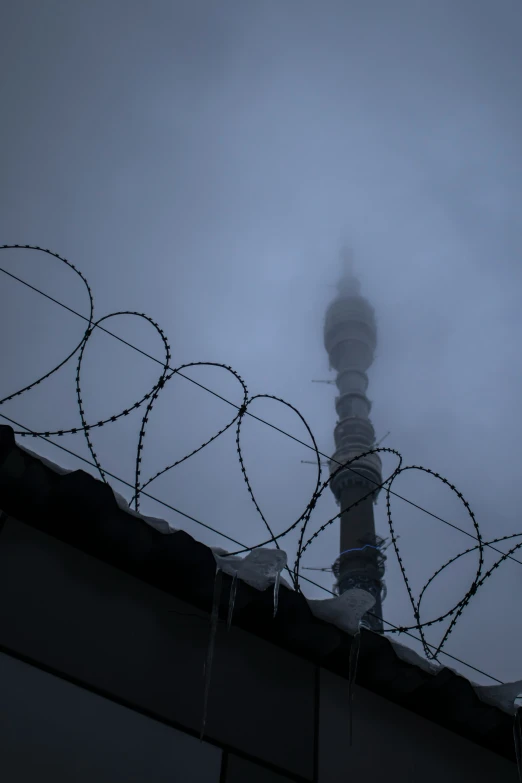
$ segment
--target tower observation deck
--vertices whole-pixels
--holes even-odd
[[[375,433],[370,419],[371,403],[366,394],[368,383],[367,371],[373,361],[377,339],[374,309],[360,293],[360,283],[354,274],[350,255],[343,253],[343,271],[337,287],[339,292],[327,309],[324,327],[324,344],[329,356],[330,368],[337,372],[336,383],[339,393],[335,403],[338,419],[334,432],[335,451],[330,462],[330,474],[335,473],[342,464],[375,447]],[[378,454],[371,454],[358,459],[336,474],[331,483],[331,489],[342,511],[340,519],[340,554],[332,569],[337,579],[336,588],[339,595],[355,587],[367,591],[377,600],[371,614],[365,617],[365,623],[375,631],[382,632],[382,608],[384,565],[385,557],[381,552],[382,540],[375,535],[374,506],[382,479],[381,461]],[[358,500],[358,505],[347,511]]]

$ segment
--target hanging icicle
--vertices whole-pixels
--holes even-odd
[[[517,711],[515,715],[513,728],[515,749],[518,771],[519,783],[522,783],[522,707],[518,707]]]
[[[279,593],[281,577],[281,573],[282,572],[278,571],[275,578],[274,587],[274,611],[273,615],[275,619],[278,609]]]
[[[360,649],[361,637],[361,623],[359,623],[359,627],[352,640],[349,657],[348,699],[349,723],[349,746],[352,747],[353,733],[353,700],[354,688],[357,672],[357,668]]]
[[[229,631],[231,627],[233,616],[238,585],[238,576],[237,571],[233,574],[230,590],[228,610],[227,623],[227,630]]]
[[[219,610],[222,582],[222,570],[217,565],[214,583],[213,599],[210,624],[210,632],[206,658],[203,669],[204,683],[204,695],[203,706],[202,723],[200,735],[200,740],[202,740],[205,732],[207,716],[208,704],[212,667],[219,614]]]

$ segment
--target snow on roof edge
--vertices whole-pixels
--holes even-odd
[[[236,573],[242,579],[257,589],[263,590],[276,581],[276,576],[286,564],[286,554],[283,550],[260,548],[251,552],[244,558],[235,557],[228,560],[226,550],[218,547],[211,547],[217,565],[230,574]],[[361,590],[352,590],[342,595],[324,599],[306,599],[314,616],[334,625],[340,629],[353,635],[358,630],[361,617],[375,602],[371,596],[360,596]],[[490,686],[480,685],[465,677],[481,701],[497,708],[510,715],[515,715],[522,699],[522,680]],[[458,676],[464,676],[452,668],[427,659],[408,647],[388,638],[395,652],[400,659],[433,675],[443,668],[449,669]],[[141,520],[163,534],[170,534],[178,531],[164,519],[143,515],[133,510],[123,496],[109,485],[120,509]],[[75,471],[66,469],[26,447],[16,443],[17,447],[39,461],[59,475],[65,475]],[[289,589],[294,588],[281,576],[279,581]],[[257,556],[259,563],[251,555],[255,552],[264,552],[261,556]]]

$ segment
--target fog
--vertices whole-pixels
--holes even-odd
[[[376,437],[392,431],[383,445],[399,450],[406,464],[429,466],[455,484],[473,508],[485,540],[521,531],[522,376],[520,370],[522,267],[520,263],[522,7],[518,0],[363,1],[279,0],[250,1],[15,0],[2,10],[0,243],[35,244],[63,255],[85,275],[93,291],[96,318],[118,310],[148,313],[168,335],[173,366],[196,361],[230,364],[247,383],[250,394],[271,393],[295,405],[310,424],[323,454],[332,454],[335,387],[311,381],[332,378],[322,340],[323,317],[339,272],[339,247],[350,244],[363,291],[375,308],[379,331],[377,356],[369,375]],[[146,488],[154,496],[251,547],[268,537],[243,483],[232,428],[210,446]],[[57,365],[78,343],[86,326],[78,317],[6,275],[1,275],[2,349],[1,397],[12,393]],[[487,581],[468,606],[444,649],[502,681],[521,679],[522,634],[519,603],[522,564],[507,560]],[[245,465],[261,508],[274,531],[284,531],[303,511],[314,487],[313,452],[248,416],[242,426]],[[236,415],[232,407],[181,377],[166,386],[152,410],[143,457],[143,481],[206,441]],[[93,422],[129,407],[156,383],[162,367],[100,332],[89,340],[81,373],[87,420]],[[474,541],[395,497],[391,509],[411,586],[417,594],[435,570]],[[37,432],[79,427],[74,359],[46,382],[2,406],[1,413]],[[0,266],[86,316],[89,298],[79,278],[59,260],[34,251],[2,250]],[[132,485],[141,414],[137,412],[91,433],[101,466]],[[420,472],[408,471],[392,489],[440,517],[473,533],[467,512],[446,486]],[[476,570],[476,552],[444,571],[424,600],[423,620],[437,617],[462,599]],[[395,625],[413,624],[413,615],[394,553],[388,549],[384,618]],[[162,341],[145,320],[121,315],[103,326],[162,361]],[[230,542],[146,497],[141,510],[164,518],[206,544],[234,549]],[[287,407],[263,398],[250,411],[308,443],[305,427]],[[241,386],[221,368],[195,367],[186,374],[239,405]],[[303,566],[328,568],[338,553],[338,522],[305,552]],[[42,440],[19,440],[64,467],[97,470]],[[313,513],[310,534],[339,511],[328,491]],[[92,461],[82,434],[53,440]],[[377,533],[390,536],[383,494],[376,508]],[[441,660],[480,683],[492,681],[443,656]],[[331,590],[331,573],[301,572]],[[294,562],[297,534],[279,542]],[[302,582],[307,597],[329,597],[321,588]],[[427,638],[437,644],[447,622],[428,629]],[[133,490],[110,478],[115,489],[130,500]],[[384,457],[384,473],[392,473],[397,461]],[[488,568],[499,556],[492,551],[484,557]]]

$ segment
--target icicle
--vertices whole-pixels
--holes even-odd
[[[222,582],[222,570],[217,566],[216,568],[210,626],[210,633],[206,659],[203,670],[204,682],[204,696],[202,722],[200,740],[204,739],[203,738],[206,725],[208,701],[210,686],[211,674],[218,620],[219,620],[219,610]]]
[[[278,606],[279,592],[281,576],[281,572],[278,571],[275,578],[274,587],[274,613],[273,615],[275,619],[277,612]]]
[[[350,650],[349,661],[348,703],[349,715],[349,746],[352,747],[353,727],[353,696],[356,677],[361,638],[361,624],[359,624],[359,628],[353,638]]]
[[[233,575],[230,590],[227,623],[227,630],[230,630],[234,610],[235,602],[237,591],[237,582],[238,576],[236,571]]]
[[[519,783],[522,783],[522,706],[519,706],[515,715],[513,728],[514,736],[515,751],[518,771]],[[520,697],[516,701],[520,703],[521,699]]]

